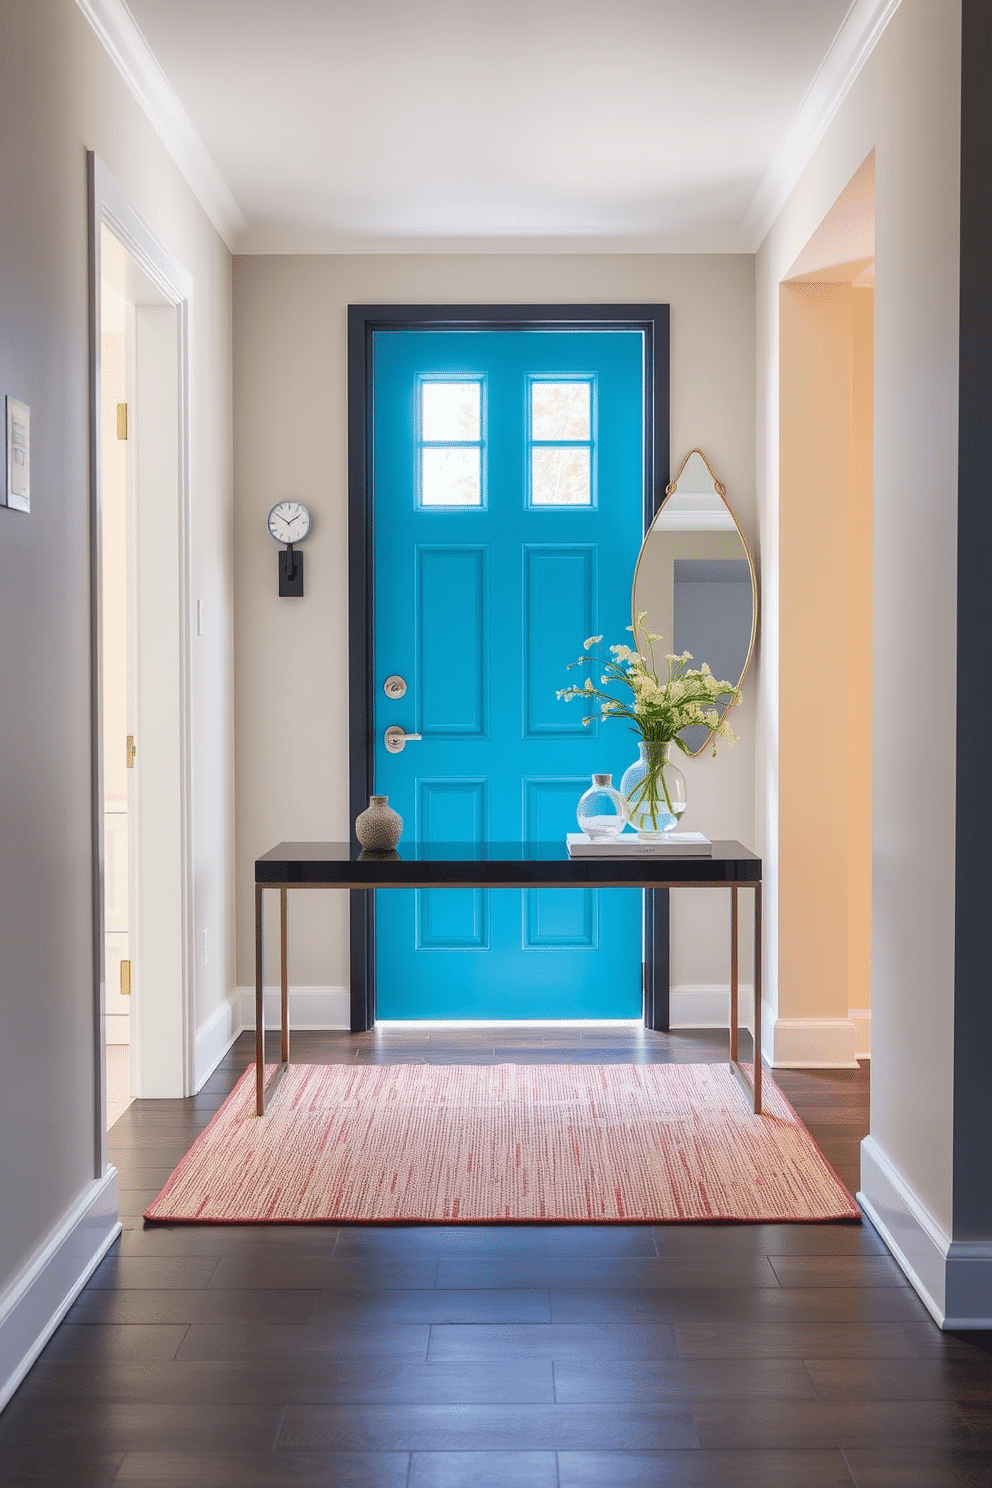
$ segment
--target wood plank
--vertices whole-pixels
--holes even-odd
[[[633,1226],[144,1226],[140,1213],[252,1060],[251,1037],[244,1036],[192,1101],[136,1101],[117,1124],[111,1147],[120,1172],[124,1232],[0,1419],[0,1472],[5,1488],[108,1488],[111,1482],[184,1488],[303,1488],[335,1482],[365,1488],[592,1488],[674,1484],[695,1488],[985,1488],[992,1479],[992,1436],[989,1432],[990,1335],[941,1334],[868,1224]],[[313,1062],[705,1062],[726,1057],[726,1031],[517,1028],[294,1033],[294,1057]],[[779,1084],[850,1181],[857,1182],[857,1143],[868,1128],[869,1069],[854,1071],[784,1071]],[[276,1417],[285,1411],[286,1433],[274,1450]]]

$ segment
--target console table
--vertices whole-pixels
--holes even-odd
[[[267,1092],[271,1097],[289,1064],[287,903],[289,889],[334,887],[352,890],[420,888],[524,888],[549,887],[620,888],[730,888],[731,948],[729,1056],[732,1068],[753,1100],[754,1113],[761,1112],[761,859],[735,841],[713,841],[712,857],[656,856],[569,858],[564,842],[521,842],[474,844],[402,843],[395,853],[370,853],[349,842],[283,842],[255,861],[256,1111],[263,1116]],[[263,893],[268,888],[279,889],[280,918],[281,1060],[266,1089],[264,1053],[264,1016]],[[741,885],[753,889],[754,935],[754,1077],[750,1077],[738,1057],[738,896]]]

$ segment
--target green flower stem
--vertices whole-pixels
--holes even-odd
[[[630,798],[631,809],[646,804],[651,819],[652,829],[657,831],[659,800],[658,783],[660,782],[668,813],[672,818],[676,816],[668,785],[664,773],[666,741],[645,740],[647,751],[647,774]]]

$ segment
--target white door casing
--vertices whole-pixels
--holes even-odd
[[[128,789],[131,854],[128,932],[135,975],[130,1011],[133,1095],[180,1098],[193,1090],[192,824],[191,817],[189,547],[189,327],[192,280],[139,215],[99,158],[89,154],[91,222],[91,489],[93,505],[92,626],[93,683],[94,961],[97,1176],[105,1170],[103,1062],[107,1015],[115,1016],[120,947],[104,938],[123,934],[106,921],[105,907],[118,891],[109,883],[102,772],[100,336],[101,228],[106,228],[126,251],[126,298],[132,306],[134,359],[129,355],[133,490],[128,559],[134,603],[129,625],[128,731],[135,733],[137,756]]]

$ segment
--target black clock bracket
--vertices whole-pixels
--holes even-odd
[[[304,554],[294,548],[293,543],[278,553],[279,573],[279,597],[302,597],[304,593]]]

